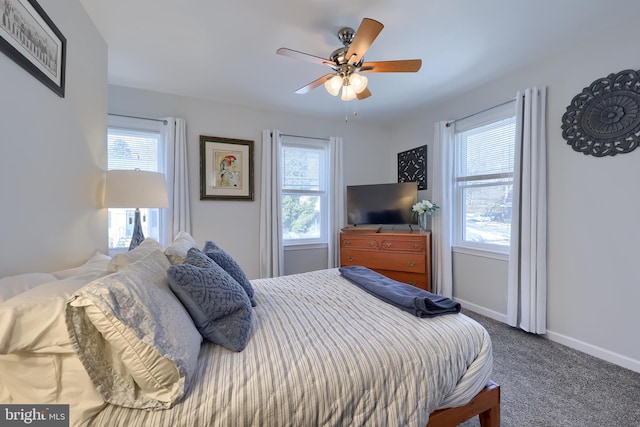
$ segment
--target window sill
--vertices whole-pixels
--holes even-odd
[[[475,256],[480,257],[494,259],[508,262],[509,258],[509,254],[504,252],[495,251],[484,249],[473,248],[461,246],[452,246],[452,252]]]
[[[283,246],[284,251],[293,250],[299,250],[320,249],[324,249],[328,248],[328,244],[324,243],[308,243],[306,244],[287,244]]]

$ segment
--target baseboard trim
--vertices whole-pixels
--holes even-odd
[[[547,330],[546,338],[574,349],[606,361],[636,372],[640,373],[640,361],[628,357],[611,351],[567,336],[553,331]],[[507,323],[507,319],[506,314],[491,310],[470,302],[455,298],[455,300],[461,303],[463,307],[469,310],[492,319],[503,323]]]
[[[457,298],[453,298],[462,305],[462,307],[469,310],[484,316],[503,323],[507,323],[507,318],[506,314],[503,314],[499,312],[491,310],[486,308],[464,300]]]
[[[546,337],[551,340],[593,356],[612,363],[630,370],[640,373],[640,361],[628,357],[593,345],[552,331],[547,330]]]

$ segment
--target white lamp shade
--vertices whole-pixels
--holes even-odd
[[[136,170],[107,170],[104,200],[104,207],[113,208],[169,208],[166,180],[165,175],[161,173]]]
[[[325,89],[333,96],[337,96],[340,93],[340,89],[343,85],[343,78],[338,75],[336,75],[324,82]]]
[[[351,85],[346,85],[344,86],[343,86],[341,98],[344,101],[349,101],[355,99],[357,95],[356,94]]]
[[[350,87],[351,85],[353,91],[357,94],[361,93],[366,88],[368,83],[368,79],[366,76],[354,73],[349,76]]]

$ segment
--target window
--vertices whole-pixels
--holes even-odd
[[[162,171],[164,151],[158,123],[147,121],[110,116],[109,118],[107,155],[108,161],[108,169],[138,169],[146,171]],[[109,208],[108,213],[108,236],[110,253],[114,253],[128,249],[133,234],[135,206],[128,209],[117,209]],[[144,237],[150,237],[160,241],[160,232],[162,225],[160,209],[140,209]]]
[[[313,140],[294,137],[283,136],[280,155],[282,168],[281,183],[281,196],[283,239],[284,245],[316,244],[326,244],[328,239],[328,192],[328,143],[318,140]]]
[[[509,252],[515,145],[515,129],[516,123],[514,103],[505,105],[457,122],[455,132],[454,170],[455,175],[454,186],[455,219],[454,234],[455,246],[505,253]]]

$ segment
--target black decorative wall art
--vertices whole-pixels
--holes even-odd
[[[619,153],[627,153],[633,151],[640,142],[640,73],[633,70],[626,70],[597,80],[579,94],[574,97],[562,118],[562,136],[573,149],[586,155],[592,155],[596,157],[613,156]]]
[[[398,182],[417,182],[418,186],[418,190],[423,190],[427,189],[427,144],[413,149],[398,153],[397,166],[398,164]]]

